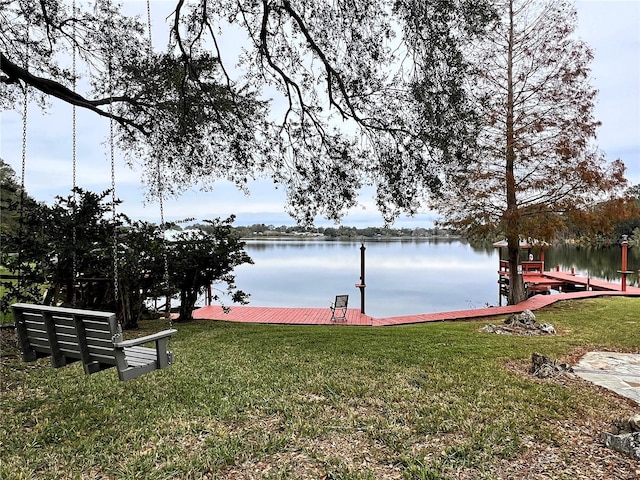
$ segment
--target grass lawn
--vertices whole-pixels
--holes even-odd
[[[177,359],[171,367],[128,382],[119,382],[114,368],[86,377],[78,364],[53,370],[46,359],[24,365],[10,348],[3,350],[0,446],[0,478],[193,479],[207,478],[234,479],[510,479],[636,479],[640,468],[632,459],[605,448],[600,434],[610,429],[613,420],[639,413],[639,405],[575,377],[540,380],[527,373],[533,351],[564,361],[574,362],[584,351],[600,349],[640,353],[640,298],[607,298],[560,303],[536,314],[539,322],[552,322],[560,334],[555,336],[533,337],[481,334],[480,327],[503,318],[390,327],[248,325],[206,321],[177,325],[179,332],[170,343]],[[164,327],[146,322],[141,333]]]

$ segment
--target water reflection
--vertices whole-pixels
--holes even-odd
[[[563,245],[550,249],[546,255],[546,260],[547,268],[553,268],[557,265],[563,270],[568,270],[573,266],[576,272],[582,275],[609,281],[614,282],[619,281],[621,277],[618,271],[621,270],[621,247],[617,246],[611,247],[575,247]],[[640,267],[640,249],[634,248],[628,249],[628,266],[630,270],[637,271]]]
[[[457,240],[404,239],[391,241],[366,241],[366,312],[376,317],[434,312],[444,310],[480,307],[497,303],[497,255],[495,251],[477,253],[468,245]],[[251,294],[251,304],[262,306],[288,306],[327,307],[337,294],[350,294],[350,306],[360,307],[360,292],[355,286],[360,280],[360,242],[312,240],[260,240],[247,242],[247,251],[256,264],[243,266],[237,269],[237,286]]]

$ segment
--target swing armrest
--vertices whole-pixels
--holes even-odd
[[[177,333],[177,329],[169,329],[154,334],[141,337],[125,341],[118,342],[114,342],[114,346],[117,348],[126,348],[140,345],[151,342],[157,342],[162,339],[170,337],[176,333]]]

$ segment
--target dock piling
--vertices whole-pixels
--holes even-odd
[[[623,235],[621,245],[622,253],[621,266],[621,270],[617,272],[621,274],[621,291],[626,293],[627,289],[627,275],[634,273],[628,270],[628,247],[629,243],[626,235]]]
[[[365,290],[366,286],[365,279],[365,252],[366,248],[363,240],[360,248],[361,256],[360,254],[361,264],[361,268],[360,283],[355,285],[360,291],[361,295],[361,308],[360,313],[365,315]]]

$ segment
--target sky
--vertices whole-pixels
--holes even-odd
[[[596,141],[608,160],[622,159],[627,167],[627,178],[632,186],[640,183],[640,0],[580,0],[575,2],[578,15],[578,36],[590,45],[596,55],[592,63],[592,86],[600,90],[594,116],[602,122]],[[72,185],[72,148],[71,107],[54,99],[49,110],[43,114],[36,105],[29,106],[27,136],[27,156],[25,174],[25,185],[28,193],[37,200],[53,204],[56,195],[68,196]],[[250,195],[245,195],[228,182],[218,182],[212,191],[204,192],[194,188],[177,198],[164,201],[164,214],[167,221],[193,217],[199,220],[236,215],[236,225],[264,224],[277,226],[296,224],[285,212],[285,196],[282,189],[277,190],[269,180],[250,183]],[[77,109],[77,185],[87,190],[98,192],[111,188],[111,170],[108,144],[109,122],[83,109]],[[131,218],[160,223],[160,206],[156,203],[147,203],[140,177],[142,172],[130,169],[116,152],[116,196],[122,200],[119,210]],[[0,155],[20,176],[22,155],[22,112],[4,111],[0,113]],[[361,227],[383,225],[383,219],[376,210],[371,189],[361,193],[359,204],[342,219],[342,225]],[[176,1],[156,0],[151,3],[153,18],[153,40],[155,45],[166,45],[166,18]],[[412,218],[400,217],[393,226],[400,228],[430,227],[437,216],[426,210]],[[127,12],[146,16],[146,3],[139,0],[125,0],[123,4]],[[317,218],[316,225],[329,226],[331,222]]]

